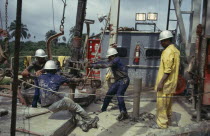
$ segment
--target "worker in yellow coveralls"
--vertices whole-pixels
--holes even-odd
[[[161,32],[159,37],[159,41],[160,41],[162,46],[164,49],[161,55],[160,65],[157,78],[156,81],[155,89],[157,92],[157,121],[156,119],[157,124],[154,125],[153,128],[168,128],[168,125],[172,115],[172,97],[176,90],[178,77],[180,61],[180,53],[179,51],[172,42],[173,35],[170,31],[166,30]]]

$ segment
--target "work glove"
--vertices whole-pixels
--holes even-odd
[[[86,68],[91,68],[92,67],[91,64],[92,63],[86,62],[85,65]]]
[[[24,77],[26,77],[30,76],[30,74],[28,70],[26,69],[20,74]]]
[[[40,76],[43,72],[43,70],[39,70],[37,71],[36,71],[35,75],[38,76]]]

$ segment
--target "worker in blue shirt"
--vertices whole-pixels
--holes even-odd
[[[43,49],[39,49],[37,50],[36,50],[35,54],[36,60],[31,63],[22,73],[23,78],[24,77],[26,77],[30,76],[30,72],[33,70],[35,71],[35,75],[38,76],[39,76],[44,72],[43,68],[46,62],[46,58],[47,56],[44,50]],[[35,107],[33,108],[37,107],[37,102],[39,101],[39,97],[40,93],[39,88],[35,88],[34,96],[33,99],[32,103],[32,107]],[[34,83],[37,87],[38,83],[37,79],[34,79]]]
[[[63,110],[69,110],[73,115],[75,114],[76,115],[75,120],[76,118],[77,123],[81,128],[82,130],[86,132],[91,128],[97,128],[97,123],[99,120],[100,119],[96,116],[95,118],[91,118],[88,114],[80,105],[76,103],[68,97],[68,95],[60,93],[55,93],[58,92],[60,86],[64,83],[74,82],[77,81],[81,81],[81,79],[76,78],[72,78],[70,79],[57,74],[56,75],[57,70],[57,66],[55,62],[56,61],[50,60],[48,61],[47,61],[44,67],[46,74],[42,74],[42,75],[38,77],[39,88],[40,87],[45,89],[40,89],[41,105],[43,107],[49,107],[49,110],[56,112]],[[51,90],[52,91],[47,91],[47,90]]]
[[[110,67],[112,72],[114,76],[115,81],[111,86],[106,94],[107,95],[104,100],[103,107],[102,105],[101,112],[102,112],[106,111],[109,104],[111,100],[115,94],[117,95],[118,105],[120,112],[119,116],[116,118],[120,121],[128,118],[128,116],[124,100],[124,97],[123,97],[129,84],[130,80],[128,76],[128,71],[127,67],[123,64],[122,63],[119,57],[117,57],[118,52],[117,51],[115,48],[109,48],[107,52],[108,62],[103,61],[95,62],[97,63],[88,64],[87,67],[92,68],[106,68]]]

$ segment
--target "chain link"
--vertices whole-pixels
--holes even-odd
[[[67,5],[66,3],[66,0],[65,1],[63,0],[62,0],[64,4],[63,13],[62,19],[61,20],[60,31],[63,31],[64,29],[64,25],[65,13],[65,9]]]
[[[7,11],[8,5],[8,0],[6,0],[5,7],[5,28],[7,32],[8,30],[8,12],[7,14],[8,9]]]

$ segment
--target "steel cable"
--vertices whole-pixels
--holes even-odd
[[[108,95],[94,94],[80,93],[71,93],[61,92],[53,91],[52,89],[48,89],[37,86],[29,83],[21,79],[18,80],[32,86],[46,91],[55,93],[60,94],[77,94],[82,95],[97,96],[103,96],[107,97],[105,96],[112,97],[119,97],[130,98],[134,98],[138,97],[134,95],[120,96]],[[202,93],[195,94],[197,95],[183,96],[177,96],[163,97],[155,97],[158,98],[183,98],[199,96],[201,95],[210,93],[210,91]]]

